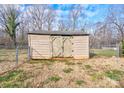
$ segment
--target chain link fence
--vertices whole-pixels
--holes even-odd
[[[25,45],[21,45],[17,44],[19,45],[15,48],[13,47],[5,47],[4,45],[0,45],[0,73],[1,73],[13,68],[14,67],[19,66],[17,65],[23,64],[23,63],[28,61],[28,45],[27,44]]]
[[[120,57],[122,56],[122,50],[121,46],[123,45],[120,44],[116,44],[114,45],[104,46],[98,49],[90,49],[90,57],[98,56],[98,57],[102,56],[107,57],[116,57],[116,61],[118,62]]]

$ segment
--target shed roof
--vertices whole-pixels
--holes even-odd
[[[36,31],[35,32],[31,32],[27,33],[30,34],[43,35],[71,35],[82,36],[86,36],[90,35],[81,31]]]

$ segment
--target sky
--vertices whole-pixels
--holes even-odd
[[[103,21],[106,16],[106,15],[108,11],[108,8],[112,5],[108,4],[82,4],[82,5],[84,8],[85,15],[87,16],[86,20],[90,22],[95,23],[101,21]],[[61,17],[66,18],[69,11],[73,8],[74,4],[49,4],[50,7],[57,11],[58,15]],[[21,5],[22,9],[26,9],[28,7],[33,5],[27,4],[23,5]]]
[[[84,12],[87,17],[84,19],[88,21],[87,22],[91,23],[95,23],[104,21],[104,20],[106,17],[108,10],[108,8],[112,6],[116,6],[117,8],[121,6],[123,4],[113,4],[115,5],[109,4],[81,4],[84,8]],[[66,19],[69,12],[72,8],[73,8],[74,4],[49,4],[50,8],[51,8],[57,11],[57,15],[59,15],[59,17],[64,18]],[[28,7],[33,5],[30,4],[23,4],[25,5],[21,5],[22,9],[24,9],[24,10]]]
[[[85,13],[86,17],[87,15],[87,20],[91,22],[94,22],[95,23],[99,21],[103,21],[107,13],[107,11],[110,6],[111,5],[106,5],[100,4],[102,5],[98,4],[94,5],[96,4],[92,5],[94,4],[88,4],[90,5],[86,4],[81,5],[86,9],[84,9]],[[49,5],[56,10],[62,11],[61,12],[62,14],[60,15],[64,15],[62,16],[66,17],[66,12],[67,14],[69,10],[70,11],[72,8],[73,4],[68,4],[60,5],[62,4],[58,5],[60,4],[55,4],[53,5]]]

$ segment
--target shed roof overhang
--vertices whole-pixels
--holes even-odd
[[[36,31],[34,32],[29,32],[28,34],[42,35],[52,35],[65,36],[88,36],[90,35],[81,31]]]

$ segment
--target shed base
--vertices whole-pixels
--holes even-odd
[[[89,59],[89,56],[87,55],[82,55],[78,56],[80,55],[76,55],[75,54],[74,59]]]
[[[83,59],[89,59],[89,56],[76,56],[72,57],[45,57],[47,58],[43,57],[45,58],[37,57],[33,57],[30,59],[49,59],[62,60],[69,59],[67,60],[71,59],[75,60],[76,59],[80,59],[78,60]]]

